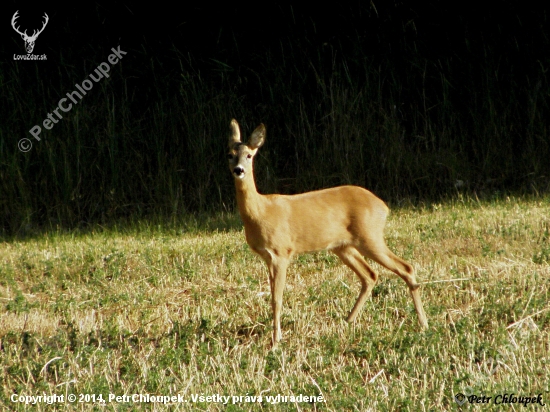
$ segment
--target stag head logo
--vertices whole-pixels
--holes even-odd
[[[32,36],[28,36],[26,32],[21,32],[17,26],[16,28],[16,20],[19,16],[18,15],[18,11],[16,11],[12,18],[11,23],[14,30],[19,34],[20,34],[25,43],[25,47],[28,54],[31,54],[34,48],[35,42],[40,33],[44,30],[49,20],[48,14],[44,13],[45,20],[41,29],[39,30],[34,30]]]

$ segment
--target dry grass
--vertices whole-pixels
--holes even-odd
[[[414,264],[424,285],[423,298],[430,325],[429,331],[420,334],[413,306],[404,282],[377,266],[383,275],[355,325],[344,321],[357,296],[359,287],[351,272],[328,252],[301,256],[291,265],[284,297],[283,340],[279,350],[270,352],[271,316],[266,270],[260,259],[249,252],[241,229],[189,231],[137,227],[123,230],[104,230],[82,235],[59,234],[0,244],[0,313],[1,405],[10,410],[26,410],[23,404],[10,402],[10,395],[71,394],[123,394],[182,395],[188,402],[166,405],[139,403],[80,403],[56,405],[59,409],[84,410],[306,410],[409,411],[455,410],[454,393],[494,396],[506,393],[543,396],[550,403],[548,365],[550,345],[550,203],[546,200],[509,199],[490,203],[456,202],[417,209],[394,209],[385,236],[392,250]],[[191,395],[323,395],[327,403],[240,403],[226,405],[204,402],[192,403]],[[36,404],[34,410],[52,410],[52,405]]]

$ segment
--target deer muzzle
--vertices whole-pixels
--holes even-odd
[[[243,167],[239,166],[238,166],[234,168],[233,172],[235,176],[242,179],[244,176],[245,172]]]

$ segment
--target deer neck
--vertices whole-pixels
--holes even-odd
[[[265,197],[257,192],[253,174],[249,173],[243,180],[235,179],[237,203],[241,217],[244,223],[260,221],[262,218],[263,212],[265,205]]]

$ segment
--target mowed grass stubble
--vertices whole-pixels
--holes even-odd
[[[108,403],[106,410],[409,410],[455,410],[454,395],[463,391],[491,396],[507,393],[542,396],[549,402],[547,363],[549,358],[550,288],[549,199],[521,200],[515,198],[494,202],[458,201],[421,208],[393,209],[385,232],[389,248],[415,265],[430,326],[428,332],[420,332],[406,285],[394,275],[374,264],[382,277],[354,325],[344,322],[360,290],[357,277],[332,254],[322,253],[298,256],[289,269],[282,319],[283,339],[278,350],[270,351],[272,316],[265,264],[247,248],[240,224],[230,215],[196,225],[161,225],[143,223],[124,228],[101,229],[78,235],[54,233],[31,239],[0,243],[0,313],[1,403],[5,409],[26,410],[23,404],[10,402],[10,395],[71,394],[122,394],[181,395],[190,401],[170,406],[133,403]],[[191,396],[216,394],[231,396],[322,395],[326,403],[230,404],[191,402]],[[73,404],[74,410],[92,410],[92,403]],[[36,404],[35,410],[52,410],[50,405]]]

